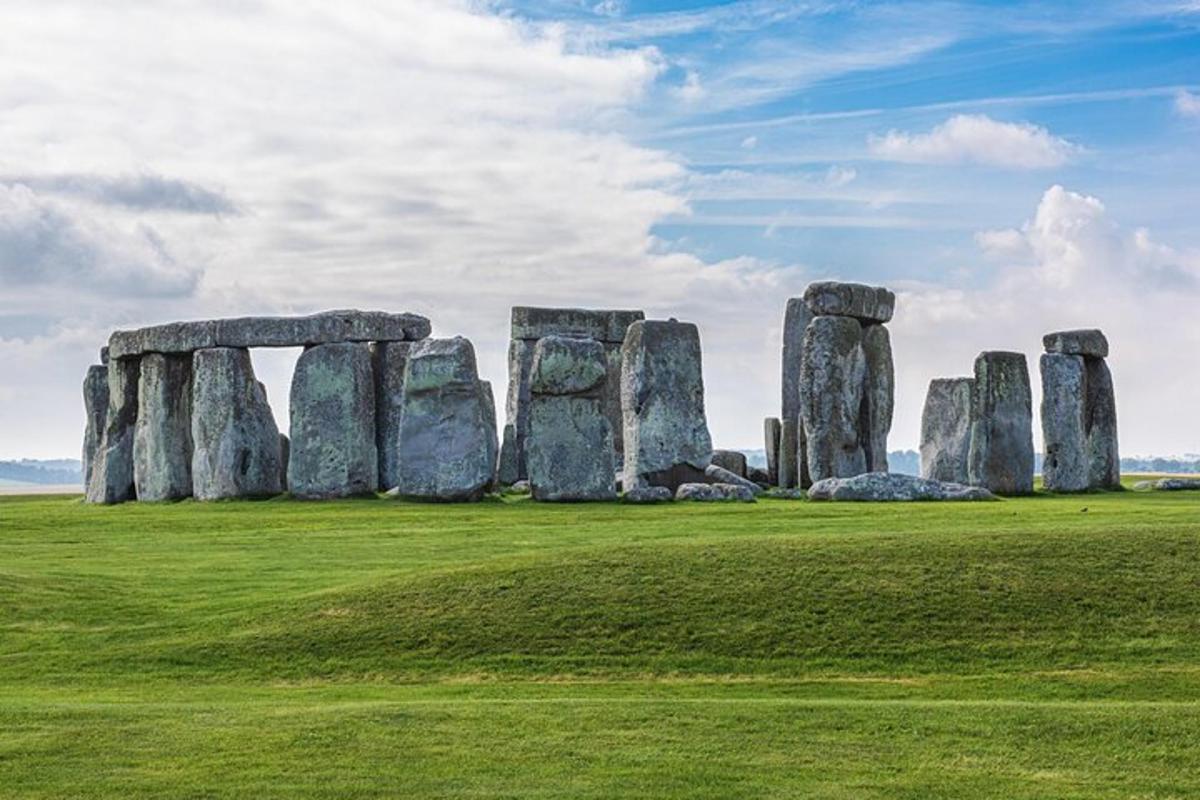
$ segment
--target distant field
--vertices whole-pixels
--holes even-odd
[[[1179,798],[1200,796],[1200,493],[1121,493],[957,504],[855,505],[765,500],[753,505],[546,505],[520,499],[452,507],[365,500],[310,504],[288,501],[93,507],[64,496],[0,497],[0,797],[320,798],[448,797]]]

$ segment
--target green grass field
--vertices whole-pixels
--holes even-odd
[[[89,506],[67,497],[0,497],[0,796],[25,798],[726,797],[890,798],[1184,798],[1200,797],[1200,493],[1124,493],[963,504],[859,505],[766,500],[753,505],[547,505],[514,498],[466,506],[404,504],[384,500]]]

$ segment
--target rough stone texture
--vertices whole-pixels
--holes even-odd
[[[108,405],[105,418],[103,435],[92,465],[91,476],[86,493],[86,501],[90,503],[112,504],[132,500],[136,498],[133,470],[133,442],[138,411],[137,402],[140,367],[138,358],[117,359],[111,359],[107,370],[108,386]]]
[[[506,429],[500,459],[501,466],[499,479],[501,483],[508,484],[527,477],[527,468],[525,450],[525,441],[528,430],[531,393],[530,380],[535,340],[511,339],[508,352],[508,384],[506,396]]]
[[[1171,491],[1200,490],[1200,478],[1165,478],[1156,480],[1139,481],[1132,486],[1135,491]]]
[[[83,392],[85,408],[86,424],[82,449],[83,483],[85,491],[90,484],[95,459],[103,438],[109,401],[108,394],[108,369],[105,364],[89,366],[83,385]]]
[[[721,502],[737,501],[742,502],[755,502],[756,496],[752,491],[744,486],[718,483],[711,484],[699,483],[682,483],[676,490],[675,497],[676,501]]]
[[[802,377],[802,423],[806,438],[808,470],[814,482],[831,477],[850,477],[867,471],[865,452],[858,431],[863,399],[866,363],[862,345],[862,328],[856,320],[848,317],[820,316],[813,320],[805,333]]]
[[[942,482],[967,483],[969,479],[968,468],[971,422],[970,412],[975,382],[971,377],[934,379],[930,383],[922,414],[920,451],[921,477]]]
[[[396,485],[398,480],[398,440],[404,385],[405,366],[412,346],[412,342],[378,342],[371,345],[376,413],[375,425],[378,460],[378,487],[386,491]]]
[[[674,497],[670,489],[659,486],[648,486],[635,489],[625,493],[622,497],[624,502],[635,504],[650,504],[668,502],[672,501]]]
[[[711,482],[718,484],[740,486],[745,488],[756,496],[762,494],[764,490],[753,482],[716,464],[710,464],[705,469],[705,476]]]
[[[546,336],[559,335],[590,338],[600,342],[622,343],[627,329],[635,321],[644,319],[643,312],[636,310],[605,310],[566,308],[545,308],[516,306],[512,308],[511,323],[511,335],[512,339],[536,340]]]
[[[628,490],[646,485],[662,485],[673,490],[693,472],[703,470],[711,462],[712,446],[705,415],[700,338],[695,324],[672,321],[637,321],[630,326],[623,345],[621,392],[625,439],[623,486]]]
[[[516,424],[506,424],[503,429],[497,472],[497,483],[502,486],[510,486],[520,482],[518,464],[518,451],[515,443],[516,435]]]
[[[971,413],[971,440],[968,462],[968,477],[971,485],[984,487],[997,494],[1012,495],[1031,493],[1033,489],[1034,457],[1032,438],[1031,393],[1025,355],[1018,353],[991,351],[982,353],[976,360],[974,374],[974,392]]]
[[[376,437],[375,389],[371,354],[368,345],[363,343],[335,343],[312,346],[306,349],[296,363],[290,394],[290,450],[287,475],[289,492],[300,499],[322,499],[360,495],[374,492],[378,488],[379,464]]]
[[[193,357],[192,422],[193,457],[192,461],[193,495],[199,500],[271,496],[284,491],[280,435],[262,386],[255,378],[248,350],[241,348],[212,348],[196,351]]]
[[[287,484],[287,472],[290,461],[290,439],[286,434],[280,433],[279,437],[280,457],[280,485],[286,488]]]
[[[431,333],[429,319],[413,314],[398,314],[376,311],[335,310],[302,317],[251,317],[171,323],[129,331],[115,331],[109,341],[110,358],[118,359],[149,352],[182,353],[217,347],[296,347],[338,342],[409,341],[423,339]]]
[[[492,476],[487,491],[495,491],[498,485],[497,475],[500,443],[495,399],[492,385],[490,381],[481,381],[479,390],[484,407],[484,422],[486,429],[485,434],[489,444],[489,451],[491,459],[490,467]]]
[[[767,479],[771,485],[777,485],[779,478],[779,460],[781,429],[780,418],[769,417],[764,420],[764,444],[767,463]]]
[[[470,501],[480,499],[492,483],[496,460],[495,422],[487,420],[492,401],[483,396],[483,386],[478,378],[474,347],[462,336],[449,339],[427,339],[412,346],[406,368],[399,440],[399,467],[398,494],[407,497],[443,501]]]
[[[775,479],[783,478],[779,485],[787,487],[796,486],[805,470],[803,464],[806,458],[803,446],[799,444],[802,437],[799,425],[801,410],[801,385],[800,381],[804,333],[814,316],[802,297],[789,299],[786,305],[783,328],[781,418],[783,426],[787,427],[786,440],[780,444]]]
[[[606,374],[606,355],[599,341],[550,335],[540,339],[535,348],[531,378],[530,424],[526,442],[527,468],[533,496],[536,500],[555,501],[607,500],[616,498],[614,449],[612,430],[602,406],[602,389]]]
[[[889,332],[882,324],[865,326],[862,333],[862,342],[866,369],[859,425],[859,437],[864,449],[867,470],[871,472],[888,472],[887,452],[888,438],[893,419],[895,378],[893,358]]]
[[[751,466],[747,466],[747,478],[761,487],[769,487],[774,485],[769,476],[767,470],[759,467]]]
[[[806,442],[802,434],[802,421],[800,415],[793,418],[784,418],[781,423],[777,467],[777,485],[783,488],[792,488],[804,482],[807,466]]]
[[[742,478],[747,478],[747,460],[744,453],[737,451],[718,449],[713,451],[712,456],[711,463],[716,465]]]
[[[108,346],[105,345],[100,348],[99,355],[101,365],[107,366],[109,362],[110,355]]]
[[[873,287],[861,284],[832,281],[822,281],[810,284],[806,289],[803,299],[812,313],[817,316],[838,316],[853,317],[865,323],[888,323],[892,318],[895,306],[895,295],[884,287]]]
[[[1099,329],[1080,329],[1048,333],[1043,338],[1044,349],[1048,353],[1085,356],[1097,358],[1107,358],[1109,351],[1109,344],[1104,334]]]
[[[765,496],[776,499],[798,500],[807,497],[807,491],[800,488],[787,488],[775,487],[768,490],[765,494]]]
[[[191,379],[193,358],[189,355],[165,355],[153,353],[141,357],[138,402],[138,411],[133,450],[136,497],[143,501],[162,501],[189,497],[192,493]]]
[[[1098,358],[1086,358],[1088,398],[1086,408],[1087,436],[1087,448],[1089,463],[1089,488],[1111,489],[1120,487],[1120,462],[1114,389],[1111,374],[1105,361]]]
[[[1041,415],[1044,443],[1043,475],[1045,488],[1050,491],[1063,492],[1083,491],[1089,488],[1089,462],[1086,430],[1087,370],[1083,356],[1048,353],[1041,356],[1040,367],[1043,392]]]
[[[808,497],[813,500],[858,501],[954,501],[991,500],[996,498],[989,490],[956,483],[947,483],[908,475],[873,472],[847,478],[832,478],[819,481],[808,490]]]

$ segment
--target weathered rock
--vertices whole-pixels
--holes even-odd
[[[166,355],[151,353],[141,357],[138,403],[138,417],[135,428],[133,456],[134,460],[134,477],[137,499],[144,501],[160,501],[184,498],[192,495],[191,377],[192,373],[191,355]]]
[[[1080,329],[1048,333],[1043,338],[1043,344],[1047,353],[1085,356],[1099,358],[1107,358],[1109,351],[1109,344],[1103,333],[1097,329]]]
[[[1049,491],[1064,492],[1083,491],[1089,489],[1089,460],[1086,429],[1087,371],[1083,356],[1048,353],[1041,356],[1040,368],[1043,391],[1041,411],[1045,456],[1043,466],[1044,487]]]
[[[568,338],[552,335],[539,340],[535,348],[531,378],[530,426],[526,443],[526,455],[529,478],[534,499],[549,501],[607,500],[616,498],[614,451],[611,428],[602,408],[601,392],[606,373],[606,357],[603,346],[596,340]]]
[[[892,319],[895,306],[895,296],[891,291],[881,287],[873,287],[861,284],[832,281],[819,281],[811,284],[807,287],[803,298],[809,309],[816,316],[838,316],[853,317],[865,323],[886,323]]]
[[[1032,439],[1031,391],[1025,356],[1019,353],[989,351],[981,354],[975,361],[974,392],[971,413],[971,440],[968,462],[969,484],[986,488],[997,494],[1013,495],[1031,493],[1033,488],[1034,458]]]
[[[508,353],[508,384],[506,396],[506,425],[500,461],[499,481],[506,484],[528,477],[524,442],[528,431],[531,394],[530,381],[535,341],[514,338],[510,341]]]
[[[752,491],[744,486],[718,483],[709,484],[701,483],[682,483],[677,489],[675,495],[676,501],[721,502],[755,502],[756,496]]]
[[[893,419],[894,401],[894,366],[889,332],[883,325],[874,324],[864,327],[862,334],[862,344],[865,360],[864,392],[859,424],[859,437],[863,447],[867,470],[871,472],[888,472],[887,452],[888,438]]]
[[[290,439],[286,434],[280,433],[279,437],[280,457],[280,485],[286,489],[288,480],[287,473],[290,460]]]
[[[765,496],[776,499],[797,500],[807,497],[807,491],[800,488],[787,488],[775,487],[766,491]]]
[[[397,314],[375,311],[337,310],[301,317],[252,317],[170,323],[129,331],[115,331],[109,341],[110,358],[119,359],[150,352],[185,353],[214,347],[290,347],[342,342],[398,341],[423,339],[431,333],[429,319],[413,314]]]
[[[866,458],[858,430],[862,406],[866,365],[862,344],[862,328],[854,318],[835,316],[819,316],[810,323],[805,335],[801,381],[802,423],[807,441],[807,459],[810,476],[814,482],[831,477],[850,477],[867,471]]]
[[[99,355],[101,365],[106,366],[108,365],[110,356],[109,348],[106,344],[100,348]]]
[[[745,488],[755,496],[762,494],[764,489],[751,481],[732,472],[716,464],[710,464],[705,470],[705,476],[709,481],[717,484],[739,486]]]
[[[674,497],[670,489],[660,486],[646,486],[626,492],[622,497],[622,501],[633,504],[653,504],[673,501]]]
[[[1134,484],[1132,488],[1136,491],[1175,491],[1200,490],[1200,478],[1165,478],[1154,480],[1140,481]]]
[[[747,459],[743,452],[721,449],[713,450],[711,463],[716,465],[742,478],[747,478]]]
[[[516,444],[516,424],[506,424],[503,429],[497,472],[497,483],[502,486],[510,486],[519,482],[518,455]]]
[[[333,343],[307,347],[296,363],[290,394],[291,442],[288,469],[288,488],[295,497],[306,499],[321,499],[370,494],[378,489],[379,464],[376,440],[375,390],[371,355],[368,345],[363,343]]]
[[[483,396],[482,385],[478,378],[474,347],[462,336],[449,339],[428,339],[415,344],[409,354],[404,381],[405,385],[400,425],[398,494],[406,497],[444,501],[470,501],[480,499],[491,485],[496,462],[495,427],[486,419],[491,402]]]
[[[992,500],[996,497],[986,489],[954,483],[946,483],[908,475],[874,472],[847,478],[831,478],[816,482],[808,491],[809,498],[813,500],[858,501],[955,501]]]
[[[774,485],[770,479],[769,474],[766,469],[754,466],[748,466],[746,477],[753,482],[761,487],[769,487]]]
[[[263,389],[255,378],[248,350],[241,348],[210,348],[196,351],[193,357],[192,416],[193,457],[192,462],[193,495],[200,501],[244,497],[263,497],[281,493],[285,489],[281,479],[283,469],[279,432]]]
[[[404,386],[404,375],[411,342],[377,342],[371,345],[375,392],[376,428],[376,448],[378,456],[378,486],[385,491],[395,486],[398,480],[398,447],[400,420]]]
[[[691,473],[700,472],[710,464],[712,449],[705,413],[699,332],[694,324],[672,321],[637,321],[630,326],[623,343],[621,392],[625,434],[624,485],[626,491],[646,485],[662,485],[675,490]]]
[[[495,399],[491,382],[481,380],[479,389],[484,408],[485,435],[487,439],[491,460],[491,469],[492,479],[487,488],[488,493],[494,491],[498,488],[498,465],[500,441],[498,427]]]
[[[781,426],[779,418],[768,417],[764,421],[764,440],[768,480],[771,485],[778,485]]]
[[[82,451],[83,483],[85,491],[90,484],[94,461],[102,443],[109,401],[108,394],[108,368],[104,364],[89,366],[83,385],[86,422]]]
[[[801,386],[800,378],[803,355],[803,338],[808,325],[814,317],[803,297],[791,298],[787,301],[783,326],[781,421],[786,430],[779,446],[776,479],[782,487],[796,486],[806,471],[803,465],[806,458],[804,447],[800,444]]]
[[[777,485],[783,488],[791,488],[803,484],[807,475],[807,462],[806,441],[803,435],[803,427],[801,417],[797,416],[793,418],[785,418],[781,421],[777,470]]]
[[[969,481],[968,469],[971,423],[971,406],[974,388],[973,378],[963,377],[931,380],[922,415],[920,453],[922,478],[944,482],[965,483]]]
[[[635,310],[607,310],[564,308],[542,308],[517,306],[512,308],[511,323],[511,335],[513,339],[535,340],[552,335],[572,336],[590,338],[600,342],[622,343],[627,329],[635,321],[644,319],[643,312]]]
[[[91,475],[86,494],[86,501],[90,503],[112,504],[136,499],[133,470],[133,443],[138,412],[137,403],[140,364],[137,358],[121,359],[111,359],[107,369],[108,389],[108,406],[105,416],[104,433],[92,465]]]
[[[1086,358],[1087,384],[1086,422],[1087,426],[1087,449],[1089,465],[1089,487],[1103,489],[1120,488],[1120,462],[1114,389],[1111,374],[1105,361],[1098,358]]]

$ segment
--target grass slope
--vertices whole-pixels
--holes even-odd
[[[940,797],[1189,797],[1200,793],[1200,494],[1120,494],[961,504],[856,505],[777,501],[727,506],[555,506],[520,500],[444,507],[371,500],[89,507],[63,497],[0,498],[0,796],[25,797]]]

